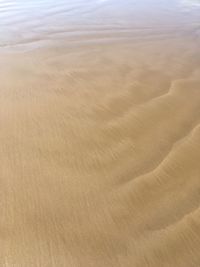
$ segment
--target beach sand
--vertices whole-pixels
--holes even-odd
[[[47,1],[0,0],[0,155],[0,266],[5,267],[191,267],[200,267],[200,61],[199,6],[188,1],[136,1],[132,0],[104,1]]]

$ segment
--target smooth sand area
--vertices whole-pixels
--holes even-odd
[[[200,267],[200,52],[200,27],[199,20],[200,8],[197,1],[159,1],[148,0],[136,1],[60,0],[56,1],[44,0],[0,0],[0,221],[0,267]]]

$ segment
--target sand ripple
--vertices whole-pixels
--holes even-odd
[[[146,267],[200,267],[200,163],[200,104],[199,9],[198,5],[185,9],[185,1],[144,1],[106,1],[68,0],[50,1],[0,0],[0,145],[0,203],[1,207],[0,226],[0,266],[5,267]]]

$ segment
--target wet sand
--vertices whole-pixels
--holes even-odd
[[[60,1],[40,0],[33,1],[15,0],[0,0],[0,163],[0,266],[5,267],[186,267],[200,267],[200,72],[200,42],[199,1],[159,1],[110,0],[106,1],[90,0]]]

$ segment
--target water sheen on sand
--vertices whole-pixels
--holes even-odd
[[[0,0],[0,206],[0,267],[188,267],[200,267],[200,262],[200,49],[200,1],[196,0],[56,0]]]

